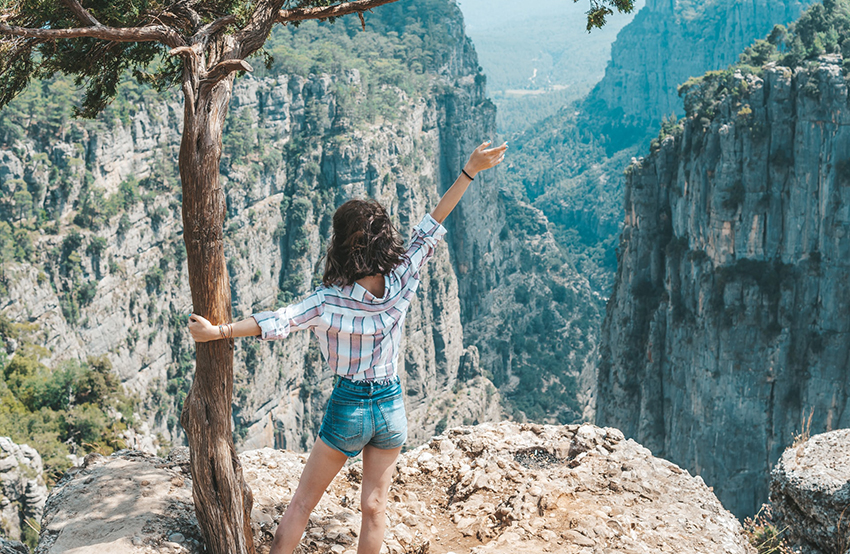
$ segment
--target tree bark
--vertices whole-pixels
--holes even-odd
[[[179,165],[183,193],[182,210],[193,311],[218,324],[231,322],[231,298],[223,244],[223,228],[226,212],[225,194],[220,184],[219,168],[222,146],[222,131],[232,93],[234,72],[218,80],[208,78],[199,56],[184,52],[184,126],[179,157]],[[183,406],[181,420],[189,445],[195,509],[208,551],[214,554],[255,554],[250,521],[252,494],[243,478],[241,466],[233,444],[231,403],[233,378],[233,340],[216,340],[196,345],[196,369],[194,381]]]

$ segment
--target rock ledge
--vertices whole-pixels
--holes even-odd
[[[669,462],[653,457],[649,451],[613,429],[588,425],[552,426],[506,423],[454,428],[401,457],[390,493],[386,547],[389,554],[408,553],[538,554],[542,552],[577,553],[610,552],[753,553],[734,517],[724,509],[704,482]],[[194,517],[185,451],[177,448],[168,460],[126,452],[106,458],[91,457],[83,468],[68,475],[52,493],[47,505],[39,553],[74,552],[78,554],[200,552],[199,534]],[[276,525],[294,490],[307,456],[264,448],[241,454],[244,474],[254,493],[253,525],[259,552],[266,552]],[[354,553],[360,518],[358,507],[361,465],[358,461],[343,469],[317,507],[306,530],[303,553]]]

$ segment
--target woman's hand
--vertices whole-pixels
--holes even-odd
[[[196,314],[191,314],[188,323],[189,331],[195,342],[206,342],[222,338],[218,328],[212,325],[208,320],[201,316]]]
[[[473,178],[479,172],[494,167],[503,161],[508,142],[505,142],[500,146],[492,148],[486,148],[492,141],[486,141],[480,145],[473,151],[463,169]]]

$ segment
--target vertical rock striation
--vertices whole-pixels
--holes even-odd
[[[701,475],[727,507],[740,516],[754,513],[767,497],[767,480],[771,468],[811,412],[813,432],[850,426],[848,283],[850,276],[850,137],[847,86],[839,55],[830,55],[794,70],[772,64],[754,73],[729,71],[721,75],[711,115],[693,113],[674,134],[663,139],[646,159],[633,163],[627,172],[625,225],[621,239],[617,280],[604,323],[598,383],[597,421],[620,428],[658,454]]]

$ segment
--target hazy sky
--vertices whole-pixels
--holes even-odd
[[[569,0],[532,0],[524,2],[516,2],[516,0],[458,0],[466,21],[467,28],[470,33],[476,32],[481,28],[497,27],[521,21],[547,21],[556,20],[563,25],[564,35],[573,37],[577,34],[586,34],[586,13],[589,8],[589,0],[580,0],[576,2]],[[609,26],[619,29],[633,16],[616,13],[609,18]],[[644,0],[637,0],[635,13],[644,4]],[[604,34],[606,29],[593,31],[594,34]]]
[[[638,10],[644,6],[644,0],[638,0],[633,14],[614,14],[603,29],[586,32],[586,13],[589,8],[589,0],[527,0],[521,3],[514,0],[458,0],[466,25],[466,32],[474,42],[480,63],[487,78],[487,93],[499,108],[498,124],[500,131],[509,133],[521,130],[531,123],[549,115],[561,107],[584,97],[603,76],[610,56],[611,45],[620,29],[631,21]]]
[[[516,87],[521,80],[518,74],[519,69],[527,70],[530,77],[533,67],[550,76],[550,84],[570,84],[571,75],[579,82],[600,80],[610,55],[610,46],[620,29],[629,22],[643,5],[645,0],[638,0],[633,14],[614,14],[603,29],[586,32],[586,13],[589,8],[589,0],[531,0],[524,2],[513,0],[458,0],[464,15],[467,33],[475,43],[481,64],[495,89]]]

